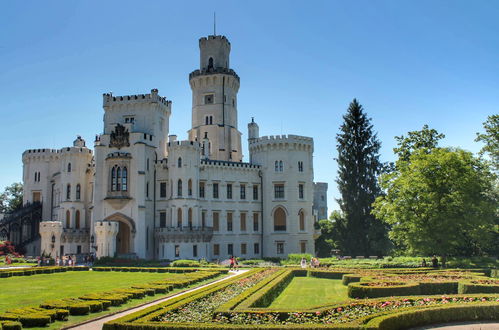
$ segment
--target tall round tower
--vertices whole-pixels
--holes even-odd
[[[204,139],[209,139],[210,152],[205,152],[212,159],[238,162],[242,161],[241,135],[237,127],[237,95],[240,84],[240,80],[236,73],[229,67],[230,43],[225,36],[213,35],[199,39],[200,55],[200,69],[192,72],[189,77],[190,84],[192,91],[192,127],[189,133],[189,140],[200,142]]]

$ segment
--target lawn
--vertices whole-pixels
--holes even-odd
[[[309,308],[320,305],[345,301],[349,299],[347,295],[347,286],[342,285],[342,280],[335,280],[310,277],[294,277],[288,286],[284,290],[272,303],[268,308],[275,309],[282,309]]]
[[[0,291],[0,312],[16,307],[33,306],[37,306],[41,303],[47,300],[73,297],[75,298],[87,293],[98,292],[120,288],[129,288],[133,285],[146,283],[165,278],[182,278],[183,274],[169,273],[124,272],[71,271],[67,272],[48,274],[40,274],[29,276],[24,276],[4,278],[0,279],[1,290]]]

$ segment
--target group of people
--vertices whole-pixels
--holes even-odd
[[[67,266],[69,267],[78,265],[77,264],[77,256],[75,255],[65,255],[61,257],[57,256],[56,257],[53,264],[56,266]],[[40,256],[42,257],[37,257],[37,262],[38,266],[46,266],[50,265],[51,261],[51,257]],[[93,254],[86,254],[83,259],[85,267],[86,266],[92,266],[95,260]]]
[[[230,260],[229,268],[230,270],[234,270],[237,271],[239,266],[238,263],[237,258],[233,256],[231,256],[229,260]]]
[[[312,257],[310,261],[310,267],[313,268],[318,268],[320,266],[320,262],[318,258],[314,257]],[[307,266],[307,260],[304,256],[301,260],[301,264],[300,262],[302,268],[306,268]]]

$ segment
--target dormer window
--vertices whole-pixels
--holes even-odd
[[[213,104],[214,102],[214,94],[206,94],[204,97],[204,103],[207,104]]]

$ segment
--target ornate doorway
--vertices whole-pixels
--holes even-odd
[[[116,238],[116,251],[118,255],[123,254],[127,254],[131,253],[130,248],[130,243],[131,231],[129,226],[125,223],[120,221],[119,224],[119,231]]]

